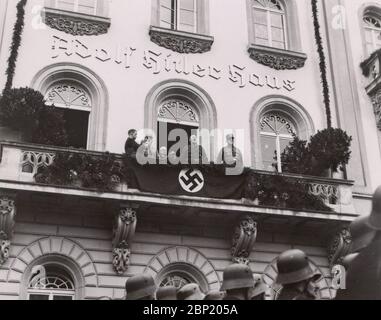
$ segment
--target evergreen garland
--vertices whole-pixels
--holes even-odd
[[[327,121],[327,127],[330,128],[332,127],[331,111],[330,106],[330,95],[328,82],[327,75],[327,69],[322,38],[320,31],[321,28],[319,22],[318,0],[311,0],[312,2],[313,19],[315,34],[315,38],[317,46],[319,57],[319,64],[320,68],[321,78],[323,89],[324,104],[325,106]]]
[[[6,82],[5,87],[3,92],[12,88],[15,71],[17,58],[18,56],[18,51],[21,44],[21,37],[24,26],[25,8],[27,0],[20,0],[17,6],[17,18],[14,26],[13,31],[12,43],[10,49],[10,55],[8,59],[8,66],[6,72],[7,79]]]

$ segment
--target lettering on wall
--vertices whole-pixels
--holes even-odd
[[[273,75],[264,75],[252,72],[245,66],[234,64],[230,64],[225,67],[207,64],[191,63],[188,55],[184,55],[164,54],[163,52],[152,50],[147,50],[139,51],[136,47],[117,45],[115,49],[111,50],[103,48],[92,48],[82,41],[74,38],[70,39],[64,38],[57,36],[53,36],[52,53],[51,58],[55,59],[61,56],[65,56],[69,57],[74,55],[84,59],[88,59],[93,58],[104,63],[114,63],[126,69],[130,69],[139,65],[155,74],[167,73],[174,72],[178,74],[190,75],[201,78],[206,78],[218,81],[225,78],[240,88],[251,87],[260,87],[270,88],[274,90],[285,90],[290,92],[296,90],[296,82],[289,79],[282,79]]]

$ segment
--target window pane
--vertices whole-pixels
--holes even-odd
[[[273,27],[271,28],[272,32],[272,38],[275,42],[276,41],[284,42],[284,34],[283,29],[275,28]]]
[[[95,14],[96,0],[78,0],[78,12],[86,14],[94,15]]]
[[[185,10],[193,11],[194,12],[196,8],[195,7],[195,0],[181,0],[179,1],[180,9],[187,9]]]
[[[268,39],[268,31],[267,26],[259,25],[255,24],[255,37],[258,38],[264,39]]]
[[[172,24],[172,10],[168,9],[164,7],[161,7],[160,13],[160,17],[161,23],[165,24],[162,26],[164,27],[171,26]]]
[[[271,13],[271,25],[275,27],[282,28],[283,30],[283,19],[282,15],[274,13]]]
[[[60,9],[70,11],[74,11],[75,7],[74,5],[75,1],[76,0],[57,0],[57,8]]]
[[[261,140],[262,158],[264,169],[265,170],[269,171],[273,171],[275,170],[273,166],[273,164],[277,162],[274,160],[276,149],[276,137],[261,135]]]
[[[265,46],[269,46],[269,42],[268,39],[255,38],[255,44]]]
[[[266,11],[255,9],[254,8],[253,13],[254,23],[256,24],[260,24],[267,25],[267,15]]]
[[[49,295],[34,294],[30,294],[29,299],[30,300],[49,300]]]
[[[195,19],[194,12],[187,11],[183,10],[181,10],[180,13],[180,24],[184,25],[193,26],[195,25]]]

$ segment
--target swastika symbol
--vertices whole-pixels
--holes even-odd
[[[204,178],[202,173],[198,170],[189,169],[185,169],[180,172],[179,177],[179,181],[182,188],[187,192],[192,193],[196,193],[200,191],[204,186]]]

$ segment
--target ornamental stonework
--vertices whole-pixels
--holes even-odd
[[[69,15],[60,14],[46,11],[45,15],[45,24],[54,29],[76,36],[86,36],[99,35],[107,33],[111,23],[104,21],[99,21],[95,19],[94,20],[80,17],[76,17]]]
[[[299,54],[293,54],[289,52],[285,51],[286,52],[272,50],[260,49],[256,47],[250,47],[249,49],[250,57],[257,62],[268,67],[272,68],[276,70],[294,70],[299,69],[304,67],[307,57],[303,55]]]
[[[330,265],[341,264],[343,259],[349,252],[350,247],[352,242],[352,237],[348,228],[344,228],[337,234],[335,236],[332,240],[329,246],[328,251],[328,259],[330,263]]]
[[[136,209],[132,207],[126,206],[122,206],[117,214],[113,232],[113,265],[115,272],[119,275],[123,275],[127,270],[129,266],[131,253],[130,250],[130,243],[135,233],[136,225],[137,224]]]
[[[372,103],[374,108],[374,112],[376,119],[376,123],[379,130],[381,130],[381,88],[372,98]]]
[[[235,228],[233,237],[232,246],[232,259],[234,263],[249,264],[249,257],[252,250],[255,244],[257,236],[257,223],[252,216],[248,215],[241,220],[236,228]]]
[[[201,53],[207,52],[211,50],[212,45],[214,41],[213,37],[203,36],[194,35],[194,36],[183,33],[178,33],[174,31],[168,30],[168,31],[160,29],[155,28],[151,28],[149,33],[151,41],[160,46],[178,53],[190,54]]]
[[[6,263],[9,257],[9,254],[15,221],[16,209],[14,198],[14,196],[4,194],[0,194],[0,266]]]

